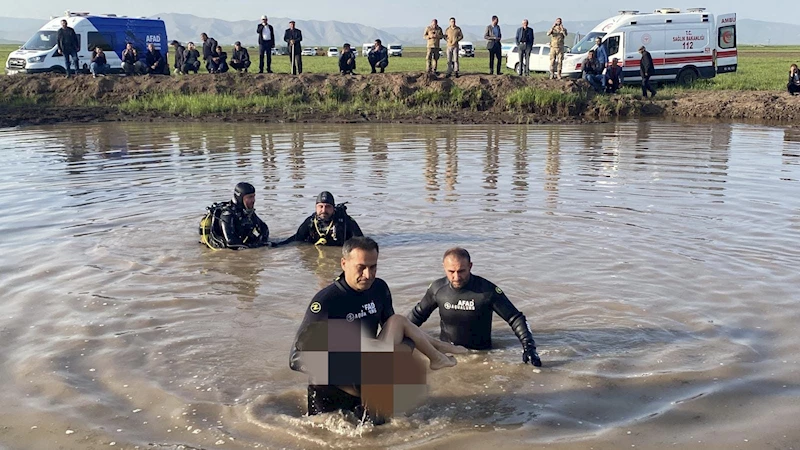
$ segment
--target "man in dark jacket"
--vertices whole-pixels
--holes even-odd
[[[200,53],[196,48],[194,42],[188,42],[187,47],[184,53],[183,61],[184,63],[182,72],[187,75],[191,70],[196,74],[198,73],[200,65]]]
[[[92,56],[90,67],[90,70],[94,78],[98,76],[105,76],[106,72],[110,70],[110,66],[107,62],[107,60],[102,48],[98,46]]]
[[[294,75],[302,73],[302,57],[301,53],[302,49],[301,45],[302,39],[302,34],[301,30],[295,28],[295,21],[293,20],[289,22],[289,27],[284,34],[284,40],[287,44],[289,48],[289,55],[292,67],[292,74]]]
[[[155,44],[152,43],[148,44],[148,50],[145,56],[146,58],[147,72],[151,75],[164,75],[165,71],[166,63],[164,58],[160,51],[160,50],[155,49]]]
[[[368,61],[371,67],[371,73],[376,73],[376,68],[380,68],[380,73],[384,73],[385,69],[388,65],[389,62],[388,51],[386,47],[382,46],[382,42],[380,39],[376,39],[373,46],[368,53]]]
[[[228,71],[229,67],[227,61],[227,53],[223,51],[222,47],[218,45],[215,49],[215,51],[211,58],[210,63],[210,73],[224,73]]]
[[[179,74],[183,74],[185,51],[186,51],[185,47],[180,44],[177,40],[173,40],[170,45],[174,48],[175,56],[174,61],[174,65],[175,73]]]
[[[128,76],[141,74],[146,72],[147,69],[144,64],[140,61],[138,52],[134,47],[132,43],[128,42],[121,55],[123,72]]]
[[[330,192],[322,191],[316,199],[315,213],[306,218],[293,236],[277,244],[282,245],[294,242],[303,242],[325,246],[342,246],[344,242],[353,237],[364,236],[356,221],[347,214],[345,205],[335,205],[333,196]]]
[[[255,189],[250,183],[242,182],[236,185],[231,202],[216,203],[208,208],[210,222],[201,221],[200,233],[202,237],[201,242],[212,248],[219,248],[240,249],[270,246],[268,226],[256,214],[254,209],[255,201]]]
[[[268,23],[268,19],[266,15],[261,17],[261,22],[257,27],[259,50],[259,73],[264,73],[264,60],[266,54],[267,68],[267,73],[273,73],[271,69],[271,51],[275,44],[275,35],[273,26]]]
[[[356,67],[356,60],[355,56],[352,51],[349,43],[345,43],[343,46],[342,52],[339,58],[339,69],[341,74],[346,75],[352,75]]]
[[[230,63],[230,66],[235,70],[242,72],[246,72],[251,64],[251,63],[248,51],[245,47],[242,47],[240,41],[236,41],[234,45],[234,49]]]
[[[582,61],[582,76],[592,87],[596,92],[600,92],[603,87],[602,69],[599,62],[596,57],[594,50],[589,50],[587,57]]]
[[[603,77],[603,83],[606,93],[615,94],[622,84],[622,68],[618,64],[618,58],[613,58],[610,65],[605,70]]]
[[[486,27],[484,39],[487,40],[487,50],[489,50],[489,61],[490,75],[494,73],[494,62],[496,58],[497,75],[501,75],[502,53],[502,46],[501,42],[502,38],[501,28],[498,24],[499,20],[497,16],[493,16],[492,19],[491,24]]]
[[[79,65],[78,52],[80,48],[79,40],[73,28],[69,27],[66,20],[61,20],[61,27],[58,31],[57,36],[57,41],[58,51],[64,56],[65,60],[66,77],[70,78],[70,73],[71,57],[74,61],[75,65],[75,73],[77,74],[79,70]]]
[[[650,84],[650,78],[654,75],[655,67],[651,56],[644,46],[641,46],[638,51],[641,55],[640,66],[640,72],[642,80],[641,82],[642,88],[642,94],[644,98],[647,98],[648,91],[652,93],[651,97],[656,96],[656,91]]]
[[[217,41],[213,38],[208,37],[207,33],[202,33],[201,38],[203,42],[203,59],[206,63],[206,69],[211,73],[211,58],[215,55],[216,49],[218,45]]]
[[[518,75],[530,76],[530,56],[533,44],[534,44],[534,32],[532,28],[528,26],[528,21],[526,18],[522,23],[522,27],[518,28],[515,39],[518,49],[520,57]]]

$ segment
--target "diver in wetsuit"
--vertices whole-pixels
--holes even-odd
[[[294,235],[276,245],[284,245],[295,241],[327,246],[342,246],[344,242],[353,237],[364,236],[356,221],[347,214],[345,204],[335,205],[333,196],[330,192],[324,191],[316,197],[316,212],[305,219]]]
[[[251,184],[243,182],[236,184],[232,201],[223,203],[216,203],[208,208],[209,212],[201,222],[200,230],[201,242],[212,248],[227,248],[234,249],[253,248],[272,245],[268,242],[269,230],[267,224],[260,219],[254,211],[255,199],[255,189]]]
[[[433,282],[428,289],[423,299],[413,308],[408,317],[411,322],[418,326],[424,323],[438,306],[440,317],[440,338],[445,341],[471,349],[482,350],[491,348],[491,328],[493,312],[497,312],[512,328],[523,347],[523,363],[530,363],[538,367],[542,364],[530,329],[525,317],[510,301],[500,288],[484,278],[471,274],[472,265],[469,254],[464,248],[454,248],[444,252],[443,263],[446,276]]]

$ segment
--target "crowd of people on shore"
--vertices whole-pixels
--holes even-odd
[[[308,414],[312,415],[340,410],[353,413],[360,418],[368,418],[378,424],[391,414],[391,408],[385,408],[373,393],[377,385],[392,387],[397,381],[391,374],[369,383],[363,374],[381,369],[375,364],[386,364],[386,359],[367,349],[384,348],[376,352],[390,357],[408,355],[416,349],[430,360],[429,367],[434,370],[455,366],[458,361],[451,355],[492,348],[492,319],[495,312],[507,322],[522,346],[522,363],[538,366],[542,365],[531,330],[525,315],[514,306],[500,287],[472,272],[471,256],[465,248],[457,247],[447,250],[442,259],[445,276],[431,283],[421,300],[404,316],[395,314],[388,284],[376,276],[379,250],[378,243],[364,234],[345,206],[335,202],[333,194],[325,190],[316,197],[314,213],[304,219],[294,235],[281,241],[270,241],[268,225],[255,214],[256,189],[251,183],[242,182],[235,186],[232,200],[212,204],[200,222],[200,242],[213,249],[241,250],[266,247],[279,247],[292,243],[342,247],[341,274],[329,285],[317,293],[309,303],[289,354],[290,369],[310,375],[307,394]],[[433,338],[419,329],[437,308],[440,316],[439,339]],[[364,338],[375,343],[366,345]]]

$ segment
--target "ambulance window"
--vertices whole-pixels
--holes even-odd
[[[722,49],[730,49],[736,47],[736,26],[734,25],[719,28],[718,33],[718,37],[719,47]]]
[[[97,32],[88,32],[88,39],[87,50],[92,51],[96,48],[99,47],[106,51],[113,51],[114,48],[113,43],[113,35],[109,34],[104,34]]]
[[[620,36],[612,36],[605,41],[607,49],[607,53],[609,56],[614,55],[618,53],[620,48]]]

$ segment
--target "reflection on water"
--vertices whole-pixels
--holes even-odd
[[[800,388],[798,309],[800,136],[795,128],[641,121],[580,126],[459,126],[187,124],[104,124],[0,131],[0,202],[6,217],[0,224],[2,302],[0,363],[1,443],[13,448],[155,447],[229,448],[528,447],[537,443],[562,448],[690,448],[703,440],[715,448],[733,448],[746,440],[754,447],[788,448],[800,439],[794,421]],[[458,367],[430,374],[430,402],[384,427],[360,428],[338,415],[304,418],[304,377],[288,370],[288,348],[310,298],[340,272],[340,249],[303,246],[236,252],[212,251],[197,244],[197,223],[207,204],[228,199],[239,180],[257,185],[257,212],[269,225],[274,241],[290,236],[313,209],[316,194],[329,189],[381,248],[380,276],[391,285],[396,312],[406,314],[441,271],[440,254],[452,245],[465,245],[474,256],[475,272],[497,282],[529,319],[546,367],[538,375],[520,363],[519,344],[504,322],[495,321],[496,350],[460,357]],[[438,322],[435,312],[423,329],[434,334]]]

